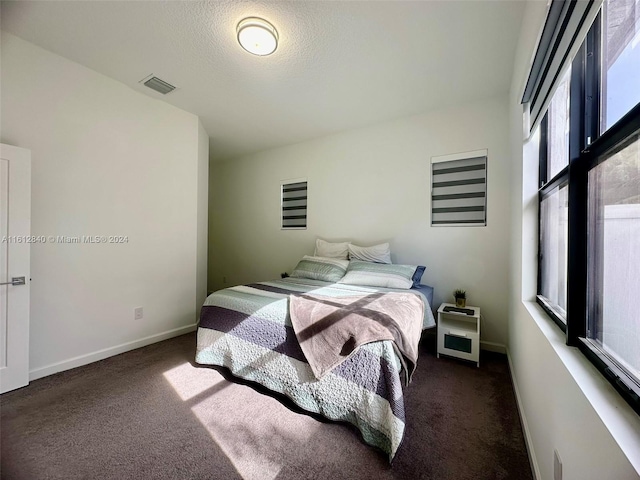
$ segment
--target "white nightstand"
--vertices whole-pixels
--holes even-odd
[[[437,357],[439,358],[441,354],[475,362],[479,368],[479,363],[480,315],[480,308],[468,306],[465,308],[474,313],[469,314],[452,311],[445,312],[445,307],[455,307],[455,304],[443,303],[438,310],[437,343]]]

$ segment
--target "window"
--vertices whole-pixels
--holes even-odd
[[[634,106],[640,102],[640,2],[632,0],[607,0],[603,9],[602,62],[602,94],[601,98],[602,108],[601,126],[603,131],[607,130]]]
[[[487,149],[470,152],[436,157],[432,158],[432,204],[431,226],[486,226],[487,158]]]
[[[564,76],[553,97],[550,103],[547,115],[547,180],[551,180],[556,175],[564,169],[569,163],[569,117],[570,95],[569,91],[571,70],[569,69]]]
[[[564,75],[550,102],[550,104],[541,124],[543,131],[540,153],[540,169],[539,246],[539,259],[538,288],[539,302],[557,323],[565,331],[567,302],[568,219],[568,191],[570,88],[571,68]]]
[[[565,75],[558,76],[545,113],[540,124],[540,140],[538,301],[565,333],[569,345],[576,346],[595,364],[636,411],[640,414],[640,312],[636,307],[640,292],[640,0],[606,0]]]
[[[540,201],[540,260],[539,264],[540,272],[540,295],[544,298],[546,308],[552,310],[559,321],[566,324],[567,277],[568,233],[568,188],[566,184],[561,187],[556,187]]]
[[[589,171],[588,182],[588,321],[586,338],[594,342],[596,347],[612,362],[628,373],[631,379],[640,380],[640,315],[637,310],[637,300],[640,296],[640,138],[636,134],[617,152],[603,156],[598,165]]]
[[[282,218],[281,229],[306,229],[307,225],[307,180],[295,180],[291,181],[282,182],[281,187],[281,208]]]

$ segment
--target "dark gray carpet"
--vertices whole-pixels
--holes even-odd
[[[503,355],[482,353],[480,369],[473,364],[435,357],[432,337],[424,341],[414,380],[405,392],[407,419],[405,438],[391,467],[382,453],[364,444],[353,427],[318,420],[294,410],[280,400],[244,384],[229,381],[226,370],[194,366],[195,334],[189,334],[32,382],[31,386],[0,396],[1,420],[1,475],[3,479],[254,479],[266,480],[305,479],[532,479],[506,359]]]

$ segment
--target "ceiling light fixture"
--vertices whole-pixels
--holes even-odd
[[[243,48],[250,53],[260,56],[264,56],[269,55],[276,50],[278,43],[278,34],[274,26],[265,20],[257,17],[249,17],[240,21],[237,27],[237,35],[238,41]]]

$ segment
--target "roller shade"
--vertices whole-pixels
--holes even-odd
[[[281,187],[282,189],[281,203],[282,211],[282,229],[306,229],[307,225],[307,181],[296,181],[291,183],[287,183],[283,182]]]
[[[529,134],[533,131],[539,123],[547,108],[552,95],[561,79],[566,66],[571,62],[584,38],[599,9],[602,4],[602,0],[552,0],[547,16],[523,95],[522,104],[528,104],[529,116]]]
[[[487,150],[466,153],[432,158],[432,167],[431,226],[486,226],[487,170]]]

